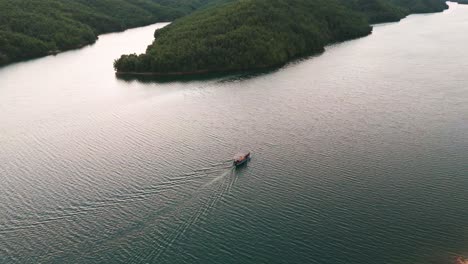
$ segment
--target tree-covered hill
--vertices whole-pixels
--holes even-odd
[[[349,8],[360,13],[366,17],[370,23],[377,23],[398,21],[410,14],[415,13],[424,13],[439,12],[444,10],[448,7],[444,0],[339,0]]]
[[[172,24],[155,32],[156,40],[147,50],[146,54],[123,56],[115,63],[115,68],[120,72],[131,72],[182,73],[238,70],[268,67],[281,64],[292,58],[322,51],[327,43],[363,36],[371,33],[371,28],[363,17],[350,10],[333,0],[241,0],[218,7],[203,10],[178,20]]]
[[[407,11],[407,14],[420,13],[425,13],[440,12],[448,8],[448,5],[447,5],[445,0],[388,0],[393,4],[399,6],[403,8]]]
[[[390,22],[397,21],[406,16],[409,12],[405,9],[399,6],[393,4],[387,0],[341,0],[341,2],[349,8],[357,12],[366,17],[370,24],[371,23]]]
[[[443,11],[447,6],[443,0],[241,0],[199,11],[178,20],[166,27],[155,32],[155,40],[148,48],[145,54],[124,55],[114,62],[114,67],[119,74],[154,74],[158,75],[189,74],[222,71],[248,70],[275,66],[283,64],[294,58],[322,51],[326,44],[367,35],[371,32],[371,23],[399,20],[410,13]]]
[[[118,31],[132,27],[141,26],[160,21],[170,21],[187,14],[199,8],[221,0],[0,0],[0,65],[24,59],[36,57],[93,43],[97,38],[98,34],[107,32]]]

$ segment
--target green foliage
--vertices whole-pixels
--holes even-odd
[[[408,11],[404,8],[393,4],[387,0],[341,0],[347,7],[355,11],[360,13],[366,17],[370,23],[379,23],[384,22],[397,21],[409,14]]]
[[[0,0],[0,65],[24,59],[42,56],[61,50],[71,49],[92,43],[96,40],[99,33],[118,31],[132,27],[145,25],[160,21],[169,21],[189,13],[196,9],[222,0]]]
[[[408,14],[411,13],[424,13],[439,12],[444,10],[449,7],[448,6],[445,1],[439,0],[388,0],[393,4],[399,6],[407,10]]]
[[[339,0],[345,5],[351,9],[360,13],[367,17],[370,23],[392,22],[397,21],[412,13],[420,13],[439,12],[449,7],[443,0]]]
[[[116,72],[125,73],[186,74],[220,71],[244,70],[269,67],[283,64],[292,59],[297,57],[322,51],[327,44],[363,36],[372,32],[369,23],[396,21],[413,12],[441,11],[447,7],[443,0],[241,0],[198,11],[178,20],[168,26],[155,32],[155,39],[144,54],[123,55],[113,63]]]
[[[22,34],[14,33],[7,31],[0,30],[0,65],[5,64],[9,62],[13,59],[24,59],[28,58],[35,57],[42,55],[44,50],[52,50],[56,47],[50,44],[28,36]]]
[[[315,0],[311,1],[301,0],[243,0],[200,11],[178,20],[172,24],[156,32],[157,37],[153,44],[149,47],[146,54],[122,56],[114,65],[117,71],[122,72],[144,71],[161,73],[182,72],[196,72],[224,70],[237,70],[268,67],[282,64],[292,58],[321,51],[327,43],[363,36],[370,33],[371,29],[364,18],[335,1],[329,0]]]
[[[160,21],[170,21],[198,10],[195,14],[178,20],[166,28],[156,32],[157,40],[149,48],[146,55],[133,55],[123,56],[114,66],[119,71],[149,71],[165,73],[172,71],[208,71],[218,69],[241,69],[265,67],[283,63],[295,57],[320,51],[329,42],[339,41],[364,35],[370,32],[369,23],[396,21],[409,14],[440,11],[448,7],[443,0],[263,0],[0,0],[0,65],[16,61],[45,55],[93,43],[101,33],[123,30],[132,27],[141,26]]]

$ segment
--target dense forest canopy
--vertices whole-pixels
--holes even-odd
[[[421,13],[441,11],[448,7],[443,0],[240,0],[201,10],[177,20],[168,26],[155,32],[155,40],[148,48],[145,54],[124,55],[113,63],[117,73],[150,73],[162,75],[173,74],[191,74],[218,71],[246,70],[281,65],[294,58],[322,51],[326,44],[367,35],[371,32],[371,23],[396,21],[412,13]]]
[[[63,50],[71,49],[92,43],[97,39],[97,35],[102,33],[116,31],[161,21],[170,21],[190,13],[197,9],[224,0],[0,0],[0,65],[24,59],[41,56]]]
[[[399,20],[409,14],[440,11],[447,7],[443,0],[280,0],[0,0],[0,66],[16,61],[37,57],[83,46],[95,42],[100,33],[117,31],[162,21],[176,21],[168,27],[157,32],[158,38],[144,55],[123,56],[115,65],[117,71],[156,71],[162,73],[172,71],[207,71],[216,67],[226,69],[235,67],[248,68],[254,65],[261,67],[273,64],[281,64],[293,57],[322,50],[324,45],[330,42],[353,38],[370,32],[369,27],[366,23],[375,23]],[[457,0],[462,3],[468,0]]]
[[[339,0],[345,5],[351,9],[360,13],[366,17],[370,23],[392,22],[397,21],[410,14],[415,13],[424,13],[439,12],[444,10],[448,7],[444,0]]]

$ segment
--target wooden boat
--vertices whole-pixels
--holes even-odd
[[[461,256],[458,256],[455,260],[455,264],[468,264],[468,259],[465,258]]]
[[[233,161],[233,165],[237,167],[243,165],[241,164],[245,164],[250,158],[250,152],[243,152],[241,153],[240,153],[235,156]]]

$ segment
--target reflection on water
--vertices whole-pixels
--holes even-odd
[[[240,80],[244,80],[257,77],[264,75],[273,73],[279,70],[280,68],[276,67],[274,68],[264,69],[245,71],[240,71],[228,74],[224,73],[215,72],[198,75],[182,75],[178,76],[176,75],[170,76],[145,75],[117,74],[116,77],[121,80],[129,82],[132,81],[138,81],[142,83],[164,83],[179,82],[186,83],[196,81],[219,81]]]
[[[449,263],[468,253],[464,231],[467,214],[468,95],[467,82],[468,54],[461,43],[467,43],[468,7],[453,4],[445,13],[412,16],[400,22],[376,26],[371,36],[328,47],[325,53],[269,72],[180,80],[142,80],[116,78],[111,62],[124,53],[143,52],[160,24],[103,36],[95,45],[49,57],[11,65],[0,70],[0,263],[330,263]],[[255,152],[255,158],[247,166],[233,169],[231,158],[240,148]]]

